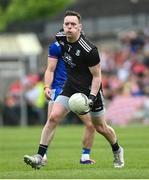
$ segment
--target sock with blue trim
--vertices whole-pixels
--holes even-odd
[[[83,161],[91,159],[90,158],[90,149],[86,148],[82,148],[82,155],[81,160]]]

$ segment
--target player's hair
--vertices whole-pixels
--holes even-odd
[[[69,16],[76,16],[78,19],[80,23],[81,21],[81,16],[78,12],[69,10],[70,11],[66,11],[64,17]]]

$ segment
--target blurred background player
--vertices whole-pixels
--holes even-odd
[[[49,100],[48,107],[48,116],[49,118],[52,109],[53,103],[53,102],[60,93],[64,84],[64,83],[67,78],[66,70],[64,62],[62,58],[61,51],[61,47],[59,43],[58,42],[54,42],[49,46],[48,63],[47,68],[45,72],[45,77],[44,79],[45,83],[44,90],[46,98]],[[85,125],[85,131],[83,141],[82,156],[80,160],[80,163],[83,164],[94,164],[95,162],[94,160],[90,159],[90,150],[92,146],[94,138],[95,131],[90,118],[89,114],[85,114],[87,115],[80,115],[79,117],[83,122]],[[43,160],[43,164],[44,166],[47,162],[47,156],[45,153]]]

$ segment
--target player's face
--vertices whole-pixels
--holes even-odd
[[[64,23],[63,25],[64,31],[68,40],[73,41],[75,41],[79,38],[81,30],[81,25],[77,17],[75,16],[66,16],[64,19]]]

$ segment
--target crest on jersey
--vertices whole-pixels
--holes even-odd
[[[80,52],[82,52],[78,49],[77,49],[75,54],[76,56],[80,56]]]
[[[76,64],[72,62],[72,58],[69,54],[65,52],[64,55],[63,59],[64,59],[65,62],[69,65],[70,65],[71,69],[72,68],[76,66]]]

